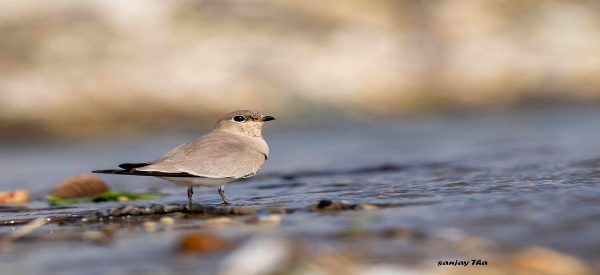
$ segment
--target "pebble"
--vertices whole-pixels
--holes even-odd
[[[282,218],[281,215],[276,214],[273,214],[269,215],[259,215],[253,216],[247,219],[246,222],[249,223],[270,223],[277,224],[281,223]]]
[[[321,200],[316,204],[314,204],[308,207],[309,211],[332,211],[355,210],[373,210],[381,208],[377,205],[369,204],[351,204],[345,201],[338,202],[330,200]]]
[[[320,200],[318,203],[313,205],[309,206],[309,210],[312,211],[338,211],[343,210],[343,209],[345,205],[342,204],[331,200]]]
[[[161,217],[160,219],[160,223],[166,226],[170,226],[174,224],[175,223],[175,219],[171,217],[165,216],[166,217]]]
[[[375,205],[369,204],[360,204],[355,207],[356,210],[374,210],[379,209],[381,208]]]
[[[94,175],[88,174],[83,174],[71,177],[63,181],[53,188],[48,194],[60,198],[70,198],[87,197],[96,195],[104,193],[109,191],[109,189],[105,182],[100,178]]]
[[[122,202],[129,201],[129,198],[125,196],[119,196],[117,199],[118,202]]]
[[[152,221],[147,221],[143,223],[143,227],[146,232],[155,232],[157,229],[157,223]]]
[[[290,261],[292,257],[291,245],[282,238],[262,236],[258,236],[251,239],[246,242],[240,247],[227,256],[220,265],[221,267],[219,274],[226,275],[231,275],[244,274],[248,275],[269,274],[278,274],[277,271],[281,271]]]
[[[179,242],[178,247],[178,251],[183,252],[202,253],[223,251],[229,249],[230,245],[227,241],[223,239],[218,236],[207,233],[199,232],[194,232],[183,236]]]
[[[29,194],[28,190],[24,189],[15,189],[17,190],[6,191],[0,192],[0,205],[9,204],[23,204],[28,202],[29,200]]]
[[[212,218],[204,220],[204,223],[208,225],[220,225],[230,223],[232,222],[232,219],[228,217],[219,217],[215,218]]]
[[[583,275],[592,274],[591,270],[581,261],[575,257],[542,247],[531,247],[518,254],[517,256],[513,258],[512,263],[525,274],[539,274],[562,275]]]

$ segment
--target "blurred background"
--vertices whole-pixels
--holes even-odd
[[[171,130],[175,128],[197,129],[199,125],[212,124],[218,115],[236,109],[255,109],[287,119],[301,116],[303,121],[317,121],[327,117],[342,117],[353,121],[427,114],[440,115],[504,111],[522,108],[582,104],[588,105],[600,102],[600,5],[595,1],[526,0],[522,1],[483,0],[423,1],[283,1],[261,0],[238,1],[220,0],[192,1],[101,0],[95,1],[58,0],[41,3],[31,0],[0,1],[0,138],[27,137],[67,137],[86,138],[118,134]]]

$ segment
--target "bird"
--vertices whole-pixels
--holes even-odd
[[[193,188],[199,186],[218,187],[218,193],[223,201],[222,205],[231,205],[226,197],[224,188],[227,183],[240,179],[246,178],[256,175],[267,160],[269,153],[269,148],[262,136],[262,128],[265,122],[275,120],[274,117],[250,110],[238,110],[226,114],[221,117],[213,130],[189,142],[175,148],[158,158],[152,161],[140,163],[125,163],[118,165],[120,169],[97,170],[92,173],[140,176],[154,176],[179,185],[187,186],[188,208],[192,207]]]

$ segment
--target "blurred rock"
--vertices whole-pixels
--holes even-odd
[[[161,217],[160,219],[160,223],[165,226],[171,226],[175,223],[175,219],[171,217]]]
[[[350,204],[343,202],[338,202],[330,200],[321,200],[316,204],[314,204],[308,207],[309,211],[332,211],[355,210],[371,210],[378,209],[381,207],[376,205],[370,204]]]
[[[124,202],[129,201],[129,198],[125,196],[121,196],[117,198],[117,201],[120,202]]]
[[[247,223],[266,223],[277,224],[281,223],[282,218],[281,215],[275,214],[270,214],[266,215],[256,215],[251,217],[247,219],[246,220]]]
[[[101,194],[109,191],[109,188],[104,181],[100,178],[96,176],[88,174],[83,174],[74,176],[67,179],[60,183],[50,191],[49,195],[61,198],[72,198],[87,197]]]
[[[211,218],[204,220],[204,223],[211,226],[227,224],[232,222],[232,219],[228,217],[217,217],[215,218]]]
[[[540,247],[532,247],[525,250],[514,257],[511,262],[515,268],[521,272],[521,274],[536,274],[559,275],[590,275],[594,273],[580,260],[574,257],[548,248]]]
[[[380,208],[380,207],[375,205],[369,204],[358,204],[355,209],[358,210],[375,210]]]
[[[276,237],[257,236],[251,239],[246,242],[240,247],[235,250],[222,261],[219,274],[224,275],[232,275],[243,274],[248,275],[275,274],[287,264],[292,256],[290,244],[286,240]]]
[[[27,203],[29,200],[29,195],[28,190],[24,189],[15,189],[17,190],[5,191],[1,191],[0,194],[0,205],[22,204]]]
[[[231,245],[223,239],[215,235],[207,233],[199,232],[192,232],[194,233],[189,233],[183,236],[179,242],[177,249],[179,252],[206,253],[223,251],[229,249]]]
[[[314,211],[340,211],[344,209],[345,208],[349,208],[349,206],[348,205],[329,200],[320,200],[319,203],[309,206],[309,210]]]
[[[147,221],[142,224],[142,225],[145,231],[148,232],[155,232],[157,229],[157,223],[152,221]]]

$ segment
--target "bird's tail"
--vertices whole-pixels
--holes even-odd
[[[149,165],[152,163],[122,163],[124,164],[120,164],[119,167],[125,170],[130,170],[132,169],[144,167]]]
[[[104,170],[98,170],[92,171],[92,173],[105,174],[121,174],[126,175],[130,173],[128,170],[114,169],[108,169]]]
[[[106,170],[96,170],[91,172],[94,173],[105,174],[128,175],[143,176],[166,177],[199,177],[197,176],[184,172],[176,173],[169,173],[157,171],[141,171],[131,169],[129,170],[122,169],[124,170],[114,169],[108,169]]]
[[[92,173],[107,174],[129,175],[141,175],[145,173],[143,172],[134,170],[135,168],[139,168],[150,165],[148,164],[150,163],[125,163],[118,165],[118,166],[123,169],[112,169],[100,170],[92,171]]]

